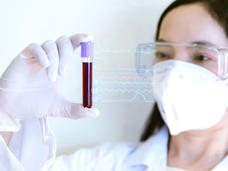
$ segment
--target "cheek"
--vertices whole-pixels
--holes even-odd
[[[213,67],[210,68],[210,67],[207,69],[218,76],[218,69]]]
[[[158,63],[163,61],[168,60],[168,59],[161,59],[155,58],[153,61],[152,66]],[[169,60],[170,60],[171,59],[169,59]]]
[[[217,63],[215,64],[207,64],[199,65],[204,68],[205,68],[211,72],[218,76],[218,64]]]
[[[156,58],[153,60],[152,66],[159,62]]]

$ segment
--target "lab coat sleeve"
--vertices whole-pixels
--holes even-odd
[[[40,119],[34,119],[22,121],[20,123],[20,130],[14,133],[8,146],[5,143],[2,137],[0,137],[0,170],[3,171],[45,171],[50,165],[54,160],[55,156],[56,146],[55,138],[48,126],[44,117]]]
[[[70,155],[64,155],[57,157],[55,161],[47,171],[104,171],[119,170],[122,166],[124,160],[132,150],[135,146],[131,144],[124,143],[116,145],[114,144],[104,144],[94,148],[81,149],[77,151]]]
[[[0,170],[3,171],[19,171],[23,170],[23,168],[18,160],[17,161],[14,155],[10,150],[8,147],[8,146],[3,138],[0,133]],[[20,127],[20,125],[19,121],[16,120],[7,115],[7,114],[0,112],[0,132],[12,132],[19,131]]]

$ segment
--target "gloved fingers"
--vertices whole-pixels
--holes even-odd
[[[48,58],[50,62],[50,64],[48,68],[48,77],[50,81],[55,81],[57,78],[58,74],[59,62],[59,58],[58,49],[56,43],[53,41],[52,41],[48,40],[50,41],[45,41],[42,45],[43,48],[46,53]]]
[[[63,36],[58,39],[57,39],[56,43],[57,41],[57,45],[59,52],[59,68],[58,70],[61,76],[62,75],[65,73],[66,69],[68,66],[70,62],[71,58],[73,58],[74,52],[73,54],[73,49],[71,41],[68,37],[64,36]]]
[[[85,108],[80,104],[72,103],[71,106],[71,110],[70,115],[67,116],[72,119],[76,119],[86,117],[91,117],[95,118],[99,116],[100,113],[98,109],[96,108]]]
[[[94,117],[95,118],[99,116],[100,114],[100,113],[99,109],[95,108],[85,108],[83,109],[90,113],[92,113],[91,117]]]
[[[42,66],[46,68],[47,67],[50,65],[50,61],[49,61],[48,57],[45,52],[40,45],[34,43],[30,44],[25,50],[25,51],[22,52],[22,55],[32,58],[38,59],[37,60]]]
[[[72,103],[67,101],[60,103],[62,104],[60,108],[56,111],[54,112],[50,115],[48,116],[63,117],[64,117],[72,119],[77,119],[85,117],[91,117],[95,118],[95,117],[99,116],[99,110],[95,108],[85,108],[81,105],[83,104],[76,103]]]
[[[76,34],[70,37],[74,51],[77,47],[79,47],[81,42],[84,42],[93,41],[93,36],[88,34]]]

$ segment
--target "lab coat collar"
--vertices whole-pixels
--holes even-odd
[[[149,139],[145,142],[140,143],[129,157],[127,158],[126,163],[127,165],[131,166],[140,165],[144,165],[152,169],[153,167],[155,170],[160,169],[158,170],[163,170],[166,168],[167,160],[167,155],[168,135],[168,130],[166,126],[163,126],[160,131],[154,135]]]
[[[37,119],[25,120],[20,122],[21,126],[21,128],[19,132],[14,133],[9,144],[9,151],[14,158],[11,158],[11,162],[20,163],[20,166],[23,167],[23,170],[36,171],[40,171],[47,170],[47,169],[53,161],[55,157],[56,151],[56,141],[54,136],[47,123],[45,118],[40,118],[42,119]]]

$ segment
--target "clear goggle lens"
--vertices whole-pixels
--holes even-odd
[[[136,64],[137,72],[143,74],[150,72],[153,65],[154,64],[162,61],[175,59],[176,60],[180,60],[198,65],[205,68],[214,73],[223,79],[228,79],[228,49],[222,48],[224,49],[219,49],[212,46],[203,45],[197,44],[185,44],[173,43],[159,42],[155,42],[151,43],[142,44],[138,45],[136,51]]]

